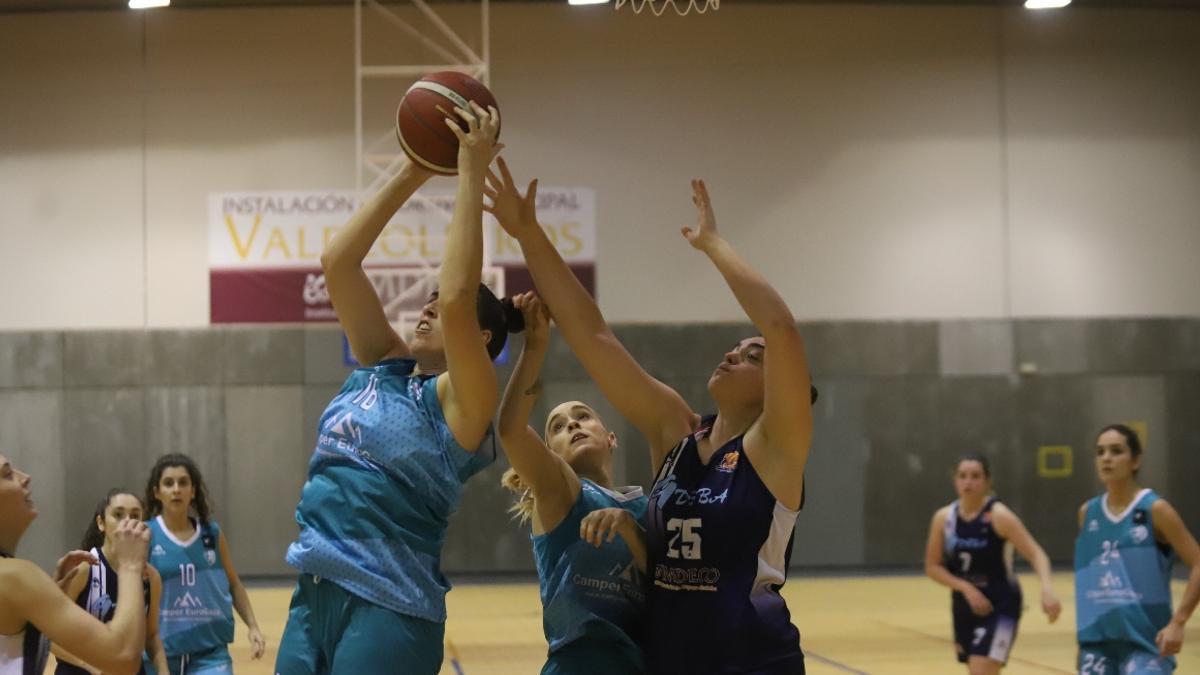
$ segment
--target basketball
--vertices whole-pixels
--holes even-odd
[[[443,121],[448,116],[456,120],[465,132],[468,124],[453,112],[454,107],[469,110],[468,102],[473,101],[485,109],[491,106],[498,107],[496,99],[487,87],[477,80],[465,74],[452,71],[442,71],[425,76],[410,87],[401,100],[397,113],[396,130],[399,141],[406,155],[415,162],[434,172],[445,175],[457,174],[458,139]]]

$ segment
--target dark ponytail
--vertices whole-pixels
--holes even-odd
[[[495,360],[502,351],[507,341],[508,334],[521,332],[525,329],[524,318],[509,297],[501,300],[485,285],[481,283],[477,296],[477,317],[481,329],[490,331],[491,335],[487,348],[490,357]]]
[[[98,502],[90,523],[82,539],[80,548],[85,551],[95,548],[99,549],[103,546],[105,535],[100,529],[96,518],[103,520],[107,509],[114,497],[120,495],[130,495],[141,503],[141,499],[132,491],[121,488],[113,488]]]

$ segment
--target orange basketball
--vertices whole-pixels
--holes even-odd
[[[401,100],[397,114],[396,128],[398,139],[404,151],[413,161],[434,172],[446,175],[456,175],[457,169],[458,139],[443,121],[449,116],[455,120],[463,130],[467,130],[467,123],[452,112],[455,107],[470,110],[468,102],[473,101],[481,107],[498,106],[495,98],[488,88],[477,80],[465,74],[452,71],[441,71],[424,77],[412,85]]]

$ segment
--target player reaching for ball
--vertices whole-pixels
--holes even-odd
[[[458,142],[458,192],[439,276],[439,289],[424,307],[411,340],[403,340],[387,321],[380,302],[361,265],[390,218],[432,174],[411,162],[357,212],[321,256],[331,300],[360,367],[352,373],[320,419],[318,441],[296,512],[301,534],[288,550],[287,561],[302,573],[293,596],[275,670],[280,675],[327,673],[434,675],[443,661],[446,580],[440,572],[439,559],[450,514],[457,508],[464,482],[495,459],[489,428],[500,397],[492,361],[500,352],[510,331],[521,329],[521,313],[497,299],[480,281],[482,262],[482,191],[487,169],[498,148],[495,142],[499,121],[497,109],[472,105],[453,109],[467,127],[445,120]]]

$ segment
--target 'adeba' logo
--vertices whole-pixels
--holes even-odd
[[[203,607],[203,603],[189,592],[185,592],[185,594],[174,601],[173,605],[175,608],[188,609],[198,609]]]

